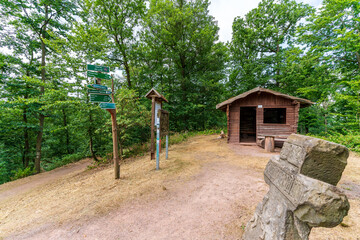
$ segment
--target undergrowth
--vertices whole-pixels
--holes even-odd
[[[54,159],[44,161],[41,163],[42,167],[45,171],[49,171],[62,166],[66,165],[70,163],[76,162],[89,156],[85,153],[76,153],[74,154],[67,155],[61,158],[52,158]],[[181,143],[185,141],[189,138],[195,136],[201,135],[205,135],[220,134],[221,129],[208,129],[210,130],[196,131],[188,131],[177,133],[170,133],[169,138],[169,146],[172,145]],[[150,142],[139,144],[133,144],[131,147],[124,149],[122,159],[130,158],[131,157],[142,156],[148,152],[150,148]],[[35,174],[35,170],[31,167],[29,167],[24,169],[20,169],[16,171],[13,171],[13,176],[11,180],[22,178]],[[106,164],[112,161],[112,153],[109,153],[104,156],[99,158],[99,161],[90,166],[89,165],[89,169],[95,168],[102,165]],[[164,137],[161,142],[162,148],[165,149],[166,142]]]
[[[36,173],[35,169],[32,167],[28,167],[24,169],[18,169],[17,171],[13,171],[13,177],[12,175],[11,180],[15,180],[26,177],[32,175]]]
[[[334,132],[332,132],[327,134],[321,135],[309,135],[312,136],[343,145],[350,149],[350,150],[355,152],[360,153],[360,133],[356,132],[347,132],[346,134],[342,134]]]
[[[49,171],[54,169],[65,165],[71,163],[76,162],[88,156],[84,153],[76,153],[74,154],[67,155],[59,159],[52,159],[51,161],[43,162],[42,166],[45,171]]]

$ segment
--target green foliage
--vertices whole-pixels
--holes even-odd
[[[308,47],[308,56],[317,56],[317,63],[313,66],[324,68],[323,75],[317,77],[318,81],[314,81],[312,85],[307,86],[302,89],[306,91],[313,88],[322,95],[315,100],[331,115],[330,119],[333,125],[326,126],[337,132],[343,133],[348,130],[355,131],[360,131],[360,77],[359,73],[360,69],[360,34],[359,22],[360,18],[360,1],[352,0],[337,1],[333,0],[325,0],[320,10],[312,14],[308,19],[309,23],[299,29],[299,38],[300,42]]]
[[[42,167],[45,169],[43,170],[49,171],[56,168],[60,167],[64,165],[78,161],[88,156],[86,154],[79,152],[77,153],[66,155],[59,159],[58,158],[54,158],[50,160],[46,161],[43,162]]]
[[[144,22],[144,30],[141,36],[143,42],[140,46],[138,52],[140,58],[137,66],[139,73],[137,80],[140,92],[146,93],[151,87],[155,87],[170,100],[170,104],[164,107],[170,112],[171,129],[176,131],[205,129],[218,124],[223,118],[222,113],[215,110],[216,104],[220,102],[224,88],[222,82],[225,78],[225,64],[227,57],[227,47],[222,43],[218,41],[218,27],[213,17],[208,14],[209,1],[205,0],[188,1],[162,0],[150,2],[150,8]]]
[[[313,10],[309,5],[298,3],[293,0],[282,0],[278,1],[272,0],[264,0],[259,3],[258,7],[246,14],[245,18],[237,17],[233,23],[233,36],[230,44],[231,62],[232,67],[229,79],[229,88],[233,94],[238,94],[258,86],[267,87],[276,90],[287,91],[284,88],[287,83],[288,69],[286,65],[286,60],[293,47],[292,43],[296,32],[296,28],[301,19],[309,15]]]
[[[360,153],[360,136],[359,132],[351,132],[351,131],[344,134],[336,133],[338,132],[332,132],[324,135],[310,135],[316,137],[333,142],[343,145],[350,149],[352,151]]]
[[[32,175],[36,173],[35,169],[32,168],[32,167],[28,167],[24,169],[18,169],[17,171],[13,171],[13,177],[11,177],[11,180],[14,180],[26,177]]]
[[[117,108],[118,137],[119,143],[121,150],[125,147],[127,147],[136,143],[140,143],[145,142],[149,138],[150,132],[150,125],[151,115],[144,105],[142,105],[135,90],[131,90],[124,88],[117,90],[115,97],[115,101]]]

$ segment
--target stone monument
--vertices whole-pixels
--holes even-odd
[[[244,240],[255,240],[262,239],[266,240],[299,239],[308,239],[312,227],[334,227],[342,222],[343,217],[347,215],[350,206],[347,198],[336,186],[347,163],[349,152],[347,148],[341,145],[315,138],[295,134],[291,134],[285,142],[279,156],[273,156],[267,164],[264,174],[265,181],[269,186],[269,191],[257,207],[254,215],[247,225],[243,237]]]

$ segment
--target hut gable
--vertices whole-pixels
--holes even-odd
[[[297,132],[298,116],[299,108],[309,106],[313,103],[309,100],[291,96],[263,88],[258,87],[256,88],[220,103],[215,107],[227,113],[228,140],[229,142],[238,143],[256,143],[260,146],[265,136],[274,136],[276,145],[281,145],[284,140],[291,134]]]
[[[167,102],[169,101],[162,95],[153,88],[145,95],[146,98],[151,99],[154,97],[156,101],[160,102],[164,101]]]
[[[241,99],[245,98],[250,95],[254,93],[259,93],[257,94],[264,93],[268,93],[272,95],[288,99],[292,100],[297,101],[300,103],[301,107],[307,107],[313,104],[312,102],[306,99],[295,97],[278,92],[271,90],[259,87],[257,87],[253,89],[236,96],[229,99],[223,102],[216,105],[216,109],[226,110],[226,105],[230,104],[235,101]]]

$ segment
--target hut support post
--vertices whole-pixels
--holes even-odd
[[[168,159],[168,135],[166,135],[166,159]]]
[[[155,155],[154,150],[155,149],[154,142],[155,138],[154,133],[155,117],[155,97],[152,97],[152,105],[151,114],[152,112],[151,119],[151,148],[150,146],[151,150],[151,160],[154,159],[155,159]]]
[[[227,123],[227,142],[229,142],[230,136],[230,131],[229,127],[230,123],[229,114],[229,110],[230,104],[228,104],[226,109]]]
[[[160,150],[160,128],[157,123],[156,128],[156,170],[159,170],[159,166]]]
[[[293,132],[296,133],[297,133],[298,124],[299,112],[300,107],[300,103],[296,101],[294,101],[295,107],[295,119]]]

